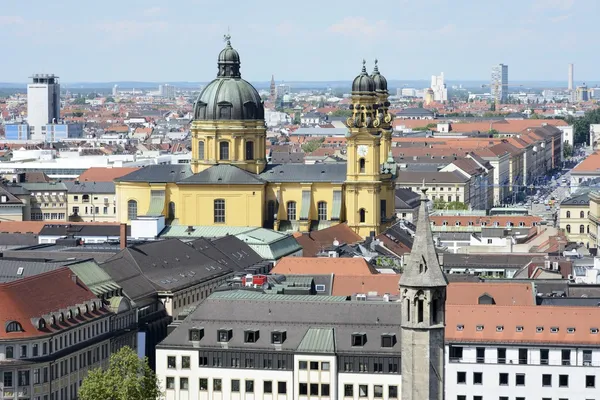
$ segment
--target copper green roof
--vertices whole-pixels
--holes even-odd
[[[89,260],[78,263],[70,264],[68,266],[71,270],[95,295],[99,296],[105,294],[110,291],[117,290],[121,288],[94,260]]]
[[[306,333],[298,347],[297,352],[300,353],[335,353],[335,343],[334,328],[310,328]]]

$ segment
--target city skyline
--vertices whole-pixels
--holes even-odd
[[[566,66],[570,63],[577,65],[576,81],[596,81],[594,52],[576,52],[573,47],[592,49],[593,19],[600,6],[591,0],[533,0],[522,2],[510,1],[500,9],[494,9],[493,19],[488,5],[459,1],[436,0],[425,4],[404,0],[383,5],[389,18],[375,12],[372,18],[353,5],[354,1],[325,3],[307,2],[302,7],[319,11],[302,20],[295,18],[290,10],[271,0],[259,7],[244,3],[222,13],[222,8],[194,0],[183,1],[179,9],[163,8],[156,2],[131,1],[125,4],[110,0],[81,9],[74,0],[64,0],[61,5],[50,10],[49,6],[26,7],[14,0],[5,5],[0,20],[5,36],[5,51],[20,61],[6,64],[0,81],[22,83],[32,73],[47,71],[57,73],[65,82],[152,81],[208,81],[217,74],[208,59],[223,46],[222,37],[229,29],[234,45],[243,53],[242,76],[249,81],[268,81],[272,73],[289,81],[351,80],[360,70],[360,59],[380,60],[380,69],[391,81],[424,79],[443,70],[449,80],[486,80],[491,65],[502,63],[511,65],[511,80],[520,81],[554,80],[567,82]],[[284,48],[292,49],[288,56],[282,58]],[[85,22],[90,14],[96,17],[94,21]],[[569,26],[568,30],[556,28],[562,25]],[[479,56],[465,58],[469,53]]]

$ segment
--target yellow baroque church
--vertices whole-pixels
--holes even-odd
[[[391,116],[389,111],[387,80],[379,73],[376,60],[373,73],[368,75],[363,61],[362,71],[353,81],[350,108],[353,114],[347,121],[347,163],[269,165],[266,160],[266,128],[263,103],[256,89],[240,76],[240,56],[226,36],[226,46],[218,55],[218,77],[205,87],[194,104],[194,119],[191,126],[192,156],[190,165],[159,165],[147,166],[116,180],[117,219],[125,224],[142,217],[164,217],[167,223],[188,226],[233,226],[264,227],[282,231],[308,232],[344,222],[359,235],[366,237],[372,233],[379,234],[394,221],[394,201],[396,167],[391,156]]]

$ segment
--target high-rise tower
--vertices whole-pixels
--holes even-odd
[[[277,97],[277,89],[275,84],[274,75],[272,75],[272,77],[270,85],[270,99],[271,101],[275,101]]]
[[[28,84],[27,91],[27,120],[32,140],[44,140],[46,125],[52,123],[58,123],[60,119],[60,86],[58,76],[51,74],[36,74],[32,76],[32,83]]]
[[[368,75],[363,61],[362,71],[354,80],[352,86],[352,116],[348,118],[347,149],[346,204],[348,226],[364,238],[372,233],[378,234],[386,228],[393,219],[394,195],[394,182],[395,168],[383,168],[381,160],[382,125],[385,121],[385,115],[380,111],[380,99],[376,91],[376,85],[374,79]]]
[[[497,101],[501,103],[505,103],[508,97],[508,66],[504,64],[500,64],[492,66],[491,79],[491,91],[492,95]]]
[[[445,308],[447,281],[439,263],[432,236],[429,218],[426,207],[426,188],[423,188],[414,243],[399,283],[402,305],[401,318],[402,400],[444,400],[444,346]]]
[[[569,91],[573,91],[574,87],[574,64],[572,63],[569,64],[568,73],[568,89]]]

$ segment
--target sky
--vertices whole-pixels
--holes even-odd
[[[215,78],[217,54],[224,46],[223,35],[230,31],[232,44],[240,53],[243,77],[250,81],[269,81],[273,73],[277,81],[350,81],[360,72],[363,57],[371,70],[374,58],[379,60],[379,69],[390,80],[430,79],[431,75],[444,72],[447,80],[489,80],[492,64],[503,63],[509,65],[509,80],[529,81],[552,80],[567,81],[568,63],[575,63],[575,81],[599,81],[600,54],[597,42],[597,28],[600,0],[320,0],[289,1],[275,0],[180,0],[171,2],[151,0],[107,0],[95,1],[69,0],[2,0],[0,10],[0,41],[3,55],[0,70],[0,82],[26,82],[32,73],[55,73],[65,82],[147,81],[152,82],[206,82]]]

